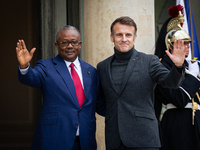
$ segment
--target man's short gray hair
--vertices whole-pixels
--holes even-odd
[[[76,27],[69,25],[67,25],[63,27],[57,32],[56,37],[56,41],[58,41],[57,37],[58,37],[59,32],[62,30],[76,30],[78,32],[79,36],[79,41],[81,37],[80,38],[80,33],[78,29]]]

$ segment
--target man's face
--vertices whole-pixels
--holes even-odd
[[[55,43],[55,45],[61,58],[67,61],[72,62],[76,59],[80,52],[82,41],[78,42],[78,45],[74,46],[73,47],[72,43],[68,43],[70,44],[67,46],[66,45],[64,46],[59,42],[67,43],[65,42],[74,42],[79,41],[80,38],[78,32],[76,30],[70,29],[66,29],[68,30],[62,30],[58,33],[57,40],[58,42]]]
[[[135,28],[132,26],[127,26],[129,25],[120,24],[119,22],[117,23],[113,26],[113,35],[110,35],[111,40],[114,44],[116,50],[120,52],[128,52],[133,46],[135,42],[137,35],[134,35],[135,32]]]
[[[189,53],[190,43],[188,42],[184,42],[184,45],[186,49],[186,52],[185,57],[188,57]]]

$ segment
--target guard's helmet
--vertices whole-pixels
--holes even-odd
[[[173,49],[173,45],[174,41],[180,39],[187,42],[191,42],[191,39],[189,35],[182,27],[184,21],[183,12],[183,7],[180,5],[175,5],[171,7],[168,10],[168,12],[172,18],[167,25],[167,33],[165,37],[165,43],[168,51],[170,47],[172,49]]]
[[[169,48],[173,49],[173,45],[174,41],[180,39],[186,42],[191,42],[191,39],[189,35],[185,30],[181,29],[182,30],[172,30],[167,33],[165,38],[165,42],[168,50],[169,50]]]

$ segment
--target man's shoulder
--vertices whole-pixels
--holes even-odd
[[[37,61],[36,65],[48,66],[48,65],[52,64],[55,58],[50,58],[46,59],[41,59]]]
[[[143,52],[138,52],[137,50],[138,56],[141,60],[142,59],[146,60],[146,61],[154,59],[158,59],[159,58],[155,55],[151,54],[147,54]]]
[[[64,65],[64,60],[60,57],[57,55],[56,57],[52,57],[47,59],[41,59],[36,62],[35,67],[37,66],[38,67],[44,67],[48,68],[53,66],[57,64],[63,63]]]
[[[96,70],[96,68],[90,64],[79,58],[80,63],[84,66],[88,68],[92,68],[92,69]]]
[[[40,64],[46,64],[53,61],[51,60],[54,58],[49,58],[47,59],[40,59],[35,63]]]
[[[97,66],[101,65],[105,65],[105,63],[109,62],[113,59],[113,55],[101,61],[97,64]]]

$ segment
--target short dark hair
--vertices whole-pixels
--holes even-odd
[[[133,26],[135,29],[135,33],[133,34],[136,34],[137,30],[137,26],[133,19],[129,18],[131,17],[125,16],[124,16],[117,18],[111,25],[110,29],[111,31],[111,35],[113,35],[113,28],[115,24],[119,22],[119,23],[124,25]]]
[[[62,30],[76,30],[77,31],[79,35],[79,40],[81,38],[80,35],[80,34],[79,30],[75,27],[70,25],[67,25],[63,27],[57,32],[56,37],[56,41],[58,41],[57,37],[58,37],[59,32]]]

